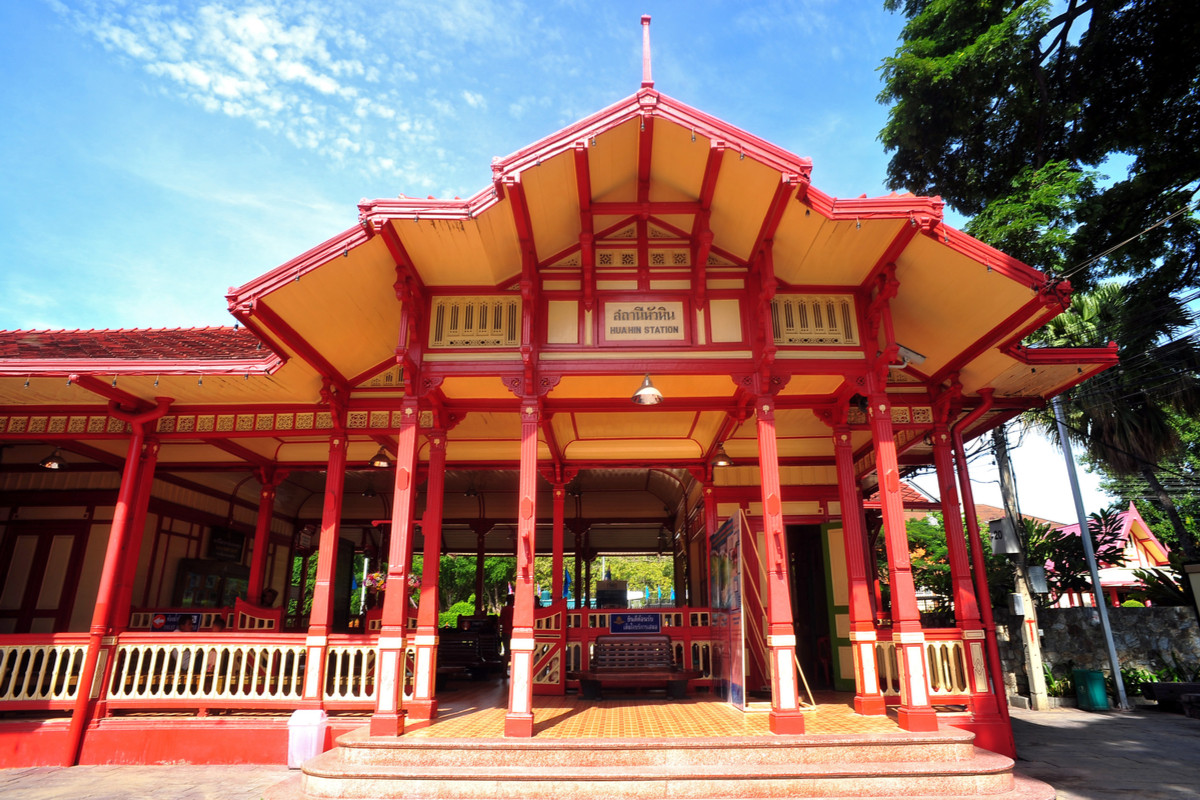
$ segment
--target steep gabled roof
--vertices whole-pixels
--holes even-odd
[[[1127,545],[1132,544],[1144,553],[1151,562],[1158,566],[1168,565],[1169,548],[1159,540],[1149,528],[1134,504],[1130,502],[1128,508],[1118,514],[1120,525],[1117,540]],[[1062,532],[1078,536],[1080,532],[1080,523],[1058,527]]]

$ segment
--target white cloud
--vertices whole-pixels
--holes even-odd
[[[378,164],[362,156],[388,159],[384,174],[396,176],[396,191],[428,191],[431,178],[424,172],[439,161],[438,186],[456,181],[445,152],[458,162],[478,131],[494,128],[487,121],[493,107],[511,120],[535,110],[544,114],[551,93],[512,100],[516,91],[537,83],[539,74],[576,82],[567,73],[579,66],[529,47],[533,41],[562,41],[562,31],[516,0],[483,3],[472,0],[393,0],[383,7],[309,0],[256,0],[245,5],[218,0],[199,4],[130,0],[114,3],[70,3],[46,0],[78,33],[151,78],[150,91],[246,126],[246,132],[267,131],[293,147],[315,153],[340,170],[350,169],[370,177],[379,176]],[[485,155],[471,175],[487,177]],[[463,75],[481,76],[469,90],[463,86]],[[467,110],[477,124],[468,129],[460,121]],[[470,194],[479,186],[459,186],[455,193]]]

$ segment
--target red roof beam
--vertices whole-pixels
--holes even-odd
[[[262,469],[275,468],[275,463],[269,459],[234,442],[227,439],[210,439],[209,443],[251,465]]]
[[[345,377],[315,348],[288,323],[260,299],[254,303],[249,313],[258,318],[286,347],[290,349],[322,377],[329,380],[345,395],[349,395],[349,386]],[[248,325],[250,317],[246,317]]]
[[[274,353],[269,353],[266,358],[259,360],[163,360],[45,359],[18,359],[4,360],[0,366],[0,377],[68,377],[85,370],[92,374],[123,376],[171,375],[176,376],[187,375],[198,376],[217,375],[266,374],[273,372],[284,360]]]
[[[640,205],[648,204],[650,198],[650,182],[652,170],[654,118],[645,112],[641,118],[638,142],[637,183],[637,198]],[[650,213],[639,215],[637,226],[637,246],[639,269],[639,281],[641,288],[648,290],[650,286],[649,281],[649,236],[648,223]]]
[[[594,218],[591,209],[592,199],[591,195],[590,168],[585,140],[576,143],[574,154],[577,192],[580,209],[580,232],[579,241],[584,309],[591,311],[594,306],[594,289],[595,243]]]
[[[1056,285],[1043,284],[1041,290],[1023,305],[962,351],[930,378],[933,385],[938,385],[952,374],[961,371],[968,364],[992,347],[997,347],[1012,356],[1011,350],[1023,336],[1039,328],[1060,313],[1063,305],[1056,306]],[[1044,310],[1031,321],[1027,321],[1040,307]]]
[[[369,240],[369,233],[362,226],[356,226],[322,243],[260,277],[238,288],[230,288],[226,295],[230,312],[237,316],[237,308],[249,308],[255,300],[280,288],[327,263],[334,258],[343,256],[350,250]]]
[[[692,215],[702,212],[701,203],[694,201],[621,201],[597,202],[592,204],[592,214],[609,216],[614,215],[633,216],[648,218],[652,215],[666,216],[677,215]]]
[[[388,220],[381,224],[378,230],[384,243],[393,259],[398,275],[410,279],[415,291],[422,303],[426,292],[425,286],[392,221]]]
[[[117,404],[122,410],[132,413],[138,413],[154,406],[151,402],[116,387],[116,378],[111,384],[91,375],[72,374],[68,378],[68,382],[77,385],[86,390]]]

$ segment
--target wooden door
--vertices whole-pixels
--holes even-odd
[[[0,633],[55,633],[68,631],[75,602],[88,528],[87,521],[48,521],[26,522],[14,521],[7,525],[0,546]]]

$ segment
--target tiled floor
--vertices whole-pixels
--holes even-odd
[[[534,697],[535,736],[546,738],[651,738],[752,736],[769,735],[768,704],[760,710],[744,712],[707,693],[698,693],[681,700],[668,700],[661,694],[649,693],[641,696],[629,694],[599,701],[582,700],[575,695]],[[439,695],[439,717],[431,722],[408,722],[405,735],[444,738],[502,738],[508,685],[469,685]],[[900,730],[892,717],[866,717],[853,713],[850,694],[818,693],[816,709],[804,713],[806,733],[824,734],[863,733],[893,733]]]

